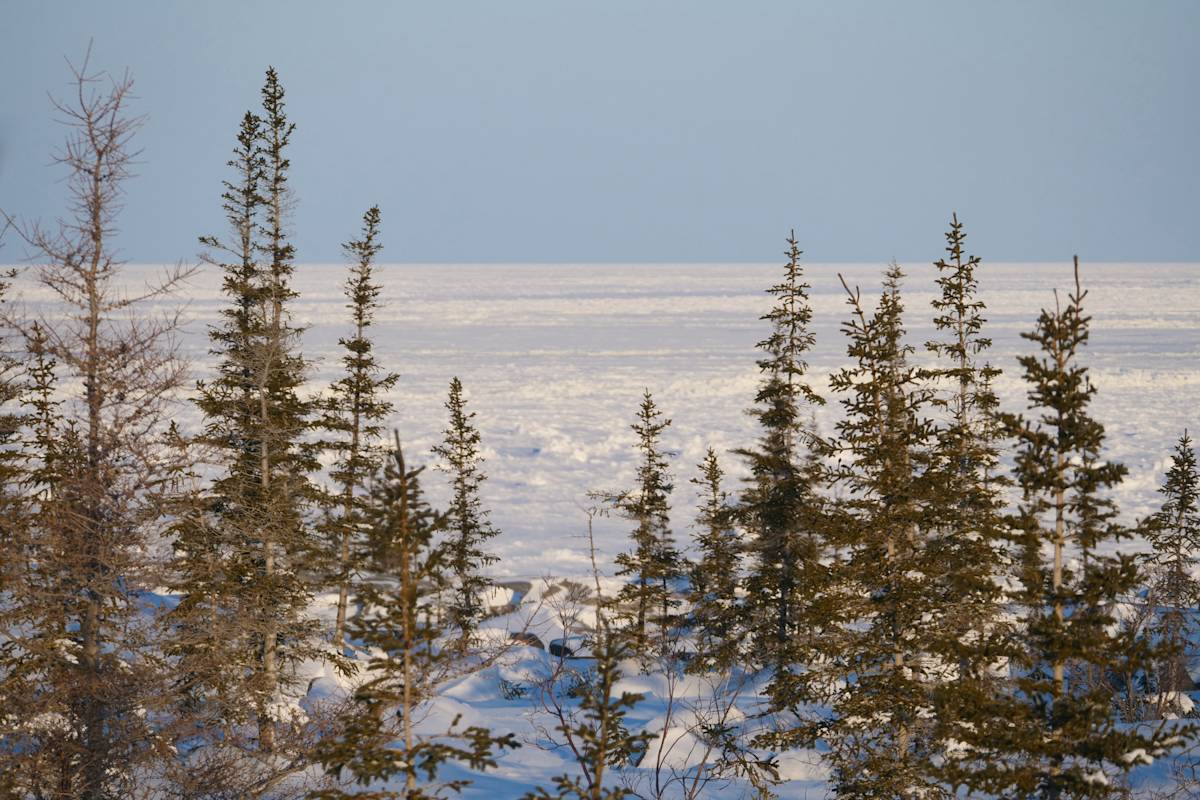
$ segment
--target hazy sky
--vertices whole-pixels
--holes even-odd
[[[254,105],[268,63],[280,70],[293,122],[294,239],[300,261],[335,260],[369,204],[382,206],[387,261],[775,261],[792,226],[811,260],[931,260],[939,254],[946,221],[953,209],[967,222],[972,250],[991,260],[1064,260],[1075,252],[1091,260],[1200,260],[1200,1],[982,2],[617,1],[221,2],[3,0],[0,21],[0,207],[27,217],[52,217],[63,204],[62,173],[46,165],[60,138],[46,94],[67,89],[66,57],[78,57],[94,37],[94,65],[134,73],[138,112],[147,114],[139,176],[129,184],[121,243],[127,257],[138,262],[194,258],[198,234],[224,232],[218,197],[238,119]],[[10,240],[0,259],[17,260],[22,248]]]

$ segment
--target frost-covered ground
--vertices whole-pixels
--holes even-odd
[[[413,458],[428,454],[444,423],[443,401],[452,375],[461,377],[483,438],[490,480],[484,495],[503,534],[497,541],[499,576],[532,576],[583,571],[587,559],[581,536],[588,490],[623,488],[634,478],[630,424],[644,388],[648,387],[672,422],[664,441],[675,452],[677,529],[685,535],[693,503],[688,480],[708,444],[723,451],[743,445],[755,435],[745,411],[754,396],[757,378],[755,345],[766,329],[758,317],[770,307],[765,290],[781,273],[774,264],[381,265],[384,303],[374,333],[383,363],[403,375],[393,394],[395,422]],[[1130,516],[1150,511],[1167,453],[1185,426],[1200,428],[1200,264],[1084,264],[1082,274],[1094,322],[1086,359],[1099,390],[1094,410],[1107,427],[1110,454],[1131,469],[1119,499]],[[980,277],[982,298],[986,301],[996,363],[1006,371],[996,386],[1009,409],[1023,407],[1023,390],[1014,356],[1031,348],[1018,336],[1072,279],[1069,264],[984,264]],[[313,385],[327,384],[339,369],[337,338],[347,332],[340,265],[299,265],[294,318],[308,327],[303,346],[314,365]],[[847,315],[838,273],[873,297],[883,265],[808,265],[818,342],[810,360],[817,384],[846,361],[839,324]],[[204,332],[223,304],[217,271],[207,267],[193,278],[188,294],[186,349],[200,378],[212,367]],[[919,346],[929,337],[934,268],[907,264],[906,299],[910,340]],[[624,545],[624,530],[609,521],[599,529],[602,558],[611,559]],[[824,392],[831,402],[816,416],[828,432],[840,411],[835,398]],[[157,268],[129,265],[125,273],[134,285]],[[18,286],[35,306],[47,295],[24,280]],[[736,474],[740,465],[728,455],[725,467]],[[186,408],[181,419],[196,423],[195,411]]]
[[[693,501],[687,480],[709,444],[724,452],[749,442],[755,433],[746,413],[757,383],[754,345],[765,333],[759,318],[771,305],[763,290],[780,276],[779,265],[383,265],[384,303],[374,333],[383,363],[403,374],[394,394],[396,424],[412,457],[426,457],[444,423],[443,402],[450,377],[462,378],[484,440],[490,479],[484,494],[501,534],[497,577],[534,579],[520,611],[488,623],[495,630],[528,627],[545,640],[563,634],[560,611],[537,578],[544,575],[585,577],[588,564],[583,533],[588,490],[625,487],[634,479],[629,425],[645,386],[674,421],[664,440],[676,452],[675,530],[686,539]],[[1185,427],[1200,428],[1200,264],[1084,264],[1083,276],[1094,321],[1086,359],[1099,390],[1094,411],[1108,428],[1110,454],[1131,469],[1119,499],[1130,518],[1149,512],[1171,445]],[[431,711],[431,727],[462,712],[464,721],[515,732],[528,742],[468,792],[468,797],[511,798],[572,768],[562,753],[538,749],[531,698],[505,700],[499,680],[529,683],[555,666],[546,653],[517,647],[499,665],[451,684]],[[985,264],[980,276],[996,363],[1006,371],[997,387],[1010,410],[1024,406],[1015,356],[1030,349],[1018,333],[1030,329],[1040,307],[1054,302],[1053,289],[1072,283],[1068,264]],[[303,339],[316,386],[327,384],[338,371],[338,337],[347,333],[340,265],[302,265],[297,268],[295,319],[309,328]],[[837,273],[873,297],[883,265],[809,265],[818,345],[810,358],[817,385],[844,362],[844,295]],[[185,347],[200,378],[211,369],[205,332],[223,305],[217,272],[206,268],[194,278],[187,294]],[[929,337],[933,268],[912,266],[906,287],[910,340],[918,346]],[[822,772],[809,753],[785,758],[783,797],[822,796]],[[658,731],[665,712],[661,677],[630,672],[623,687],[652,694],[631,716],[634,723]],[[606,563],[625,546],[625,529],[618,521],[602,521],[597,540]],[[48,301],[45,291],[22,279],[17,287],[32,310]],[[817,420],[829,432],[840,410],[831,396]],[[344,690],[329,676],[313,685],[315,694]],[[154,268],[130,266],[125,274],[135,286]],[[199,423],[193,409],[181,410],[184,427]],[[1145,781],[1164,774],[1159,767],[1141,771]],[[437,480],[426,483],[438,495]]]

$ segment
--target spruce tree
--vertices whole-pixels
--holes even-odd
[[[11,357],[17,373],[4,372],[4,456],[0,464],[0,501],[3,505],[3,523],[0,527],[0,797],[22,797],[40,785],[53,785],[53,776],[39,781],[40,768],[29,769],[32,760],[57,761],[62,757],[49,738],[29,729],[29,723],[45,707],[46,685],[53,683],[54,660],[37,657],[38,641],[66,641],[66,629],[62,614],[44,614],[35,601],[41,562],[33,515],[38,505],[34,499],[48,486],[62,483],[51,478],[50,470],[57,467],[57,458],[51,455],[61,440],[56,434],[61,427],[54,394],[57,383],[51,362],[45,357],[44,336],[37,324],[31,329],[26,359]],[[8,317],[6,282],[0,304]],[[26,635],[29,629],[38,630],[37,638]],[[50,456],[39,461],[30,457],[38,454]],[[19,403],[15,410],[7,400]]]
[[[842,401],[846,416],[838,424],[842,460],[836,476],[846,491],[840,523],[846,553],[836,594],[842,628],[833,667],[844,686],[832,699],[830,716],[818,728],[828,746],[835,795],[850,797],[900,797],[937,796],[937,788],[927,776],[935,751],[932,743],[929,651],[940,570],[928,545],[928,527],[946,501],[936,469],[934,431],[927,417],[931,394],[920,370],[909,361],[913,348],[904,341],[901,269],[893,263],[885,274],[882,296],[873,314],[866,314],[857,291],[848,291],[852,318],[844,325],[852,365],[831,376],[831,387],[846,394]]]
[[[374,278],[375,259],[382,247],[378,240],[381,216],[377,206],[364,213],[361,237],[344,245],[346,256],[354,261],[344,288],[354,328],[353,336],[341,338],[343,375],[330,387],[322,425],[336,437],[329,445],[338,458],[330,469],[330,476],[337,487],[337,507],[327,520],[325,527],[334,584],[339,592],[333,638],[334,648],[340,651],[345,647],[345,628],[350,588],[353,575],[353,555],[363,534],[363,506],[367,479],[381,467],[384,449],[379,440],[383,422],[394,406],[382,397],[400,378],[396,373],[384,373],[374,355],[374,344],[368,333],[378,306],[379,287]]]
[[[282,696],[294,683],[291,666],[320,653],[313,640],[315,623],[306,616],[311,592],[299,569],[315,548],[307,514],[318,496],[308,477],[317,467],[314,449],[301,440],[312,423],[313,405],[299,396],[307,364],[297,347],[301,330],[292,324],[287,304],[297,296],[291,288],[293,249],[285,234],[290,200],[287,150],[294,127],[285,114],[284,93],[274,69],[268,69],[262,93],[262,118],[249,113],[243,118],[233,159],[235,179],[226,183],[222,199],[233,237],[229,244],[208,236],[200,241],[214,250],[233,255],[231,261],[216,263],[225,273],[223,289],[232,302],[220,325],[211,331],[212,353],[219,358],[218,374],[211,382],[200,384],[198,403],[205,416],[204,442],[219,451],[223,473],[211,485],[211,503],[216,522],[205,526],[218,540],[213,546],[225,554],[220,584],[198,586],[187,580],[179,587],[186,598],[193,590],[218,594],[204,605],[233,608],[239,624],[218,634],[230,637],[228,669],[238,672],[257,720],[258,746],[265,751],[273,750]],[[185,563],[180,572],[186,578],[192,568]],[[185,547],[184,561],[192,561]]]
[[[1179,692],[1191,682],[1185,659],[1195,625],[1195,614],[1200,605],[1200,581],[1196,577],[1196,569],[1200,562],[1200,478],[1193,441],[1185,430],[1178,441],[1160,490],[1163,500],[1162,506],[1145,527],[1145,536],[1153,548],[1146,558],[1150,569],[1147,601],[1154,611],[1152,634],[1166,644],[1172,652],[1163,660],[1153,666],[1152,691],[1154,717],[1180,713]]]
[[[751,470],[748,485],[739,498],[739,517],[747,532],[748,567],[747,586],[749,609],[763,661],[777,668],[772,698],[780,708],[795,705],[807,691],[801,682],[794,682],[787,665],[808,661],[820,641],[823,622],[827,617],[821,599],[828,575],[823,527],[820,459],[823,445],[809,421],[812,409],[825,403],[807,381],[808,365],[806,359],[816,340],[810,328],[812,312],[797,239],[790,233],[782,281],[766,290],[774,299],[773,308],[761,318],[770,324],[770,334],[757,345],[762,355],[757,362],[761,377],[751,414],[758,422],[759,436],[756,446],[738,451]]]
[[[236,584],[230,571],[233,556],[214,500],[200,487],[201,479],[195,474],[179,476],[180,489],[166,507],[175,519],[171,529],[173,553],[170,586],[180,593],[178,601],[165,615],[165,652],[173,662],[177,747],[186,752],[213,740],[233,740],[234,728],[248,721],[251,709],[247,707],[244,683],[253,659],[238,636],[242,610],[236,599]]]
[[[27,458],[22,446],[23,431],[30,419],[30,366],[21,355],[20,333],[5,326],[0,341],[0,518],[6,521],[0,525],[0,598],[20,575],[25,547],[25,534],[23,522],[25,502],[19,484],[25,479]],[[0,325],[8,316],[10,281],[15,272],[0,274]],[[4,605],[0,603],[0,619],[4,612]],[[6,230],[0,227],[0,239]],[[5,629],[0,622],[0,633]]]
[[[362,581],[357,584],[357,599],[364,611],[349,622],[350,631],[372,655],[366,665],[366,680],[354,690],[352,703],[341,719],[339,735],[327,737],[317,747],[317,757],[330,775],[361,787],[336,789],[315,793],[315,798],[434,798],[461,791],[470,781],[438,779],[438,772],[446,761],[460,761],[479,771],[495,765],[495,753],[518,745],[512,735],[494,736],[483,727],[459,728],[456,719],[449,730],[426,736],[415,729],[421,707],[433,697],[438,681],[453,673],[455,653],[438,645],[445,631],[433,621],[427,593],[443,586],[452,569],[452,547],[438,538],[450,522],[450,515],[434,511],[425,500],[418,480],[423,467],[407,468],[397,435],[395,446],[373,484],[364,512],[368,533],[367,549],[360,556],[371,570],[388,581]],[[396,780],[403,781],[403,788],[393,787]]]
[[[222,270],[222,292],[233,302],[220,310],[221,324],[210,328],[211,354],[219,356],[216,379],[198,384],[199,405],[208,420],[199,442],[217,449],[228,476],[207,492],[186,483],[174,498],[172,589],[181,597],[167,616],[168,654],[175,659],[181,716],[195,721],[196,734],[225,736],[229,726],[246,722],[248,709],[243,687],[257,660],[252,643],[244,637],[237,558],[238,546],[246,538],[236,532],[239,519],[247,529],[253,525],[252,476],[259,460],[254,429],[259,409],[255,393],[256,351],[263,337],[262,294],[257,248],[264,163],[260,147],[262,119],[248,110],[241,119],[230,161],[233,178],[222,181],[222,207],[229,225],[229,241],[213,236],[199,237],[206,250],[202,259]]]
[[[738,520],[745,531],[747,560],[745,620],[755,652],[755,663],[772,669],[767,691],[770,710],[777,713],[772,732],[758,738],[761,745],[783,749],[812,744],[815,733],[806,710],[825,696],[824,684],[810,665],[824,660],[832,642],[838,610],[832,594],[830,513],[820,491],[825,483],[823,460],[829,449],[812,425],[812,412],[826,401],[809,385],[807,358],[816,341],[811,328],[812,310],[798,243],[793,232],[789,235],[782,281],[767,289],[775,303],[762,319],[770,324],[770,334],[756,345],[762,355],[757,362],[761,377],[751,414],[758,422],[759,436],[754,446],[737,451],[747,462],[751,476],[737,503]]]
[[[31,457],[21,486],[31,500],[19,524],[10,528],[11,543],[20,548],[6,564],[12,577],[3,602],[3,643],[0,647],[0,760],[1,784],[15,797],[53,796],[52,792],[86,792],[88,754],[81,745],[79,713],[81,702],[75,698],[78,628],[69,603],[74,553],[65,521],[77,515],[79,494],[76,490],[84,461],[84,446],[75,425],[66,419],[58,396],[59,376],[40,325],[31,330],[29,404],[31,413],[23,450]],[[117,756],[113,764],[125,769],[131,765]],[[112,691],[102,697],[115,699]]]
[[[259,463],[252,477],[258,530],[237,532],[250,534],[251,558],[240,566],[243,595],[250,596],[252,628],[261,657],[253,676],[260,747],[273,750],[278,711],[271,708],[283,689],[293,686],[292,665],[318,654],[310,643],[314,625],[306,614],[311,595],[299,569],[312,550],[312,535],[305,515],[315,494],[308,477],[318,467],[314,452],[300,441],[310,424],[312,405],[299,395],[308,364],[297,348],[301,329],[292,325],[286,305],[297,296],[290,286],[294,252],[286,233],[287,213],[292,201],[286,177],[291,165],[285,153],[295,127],[285,114],[284,93],[274,69],[268,68],[262,92],[263,127],[258,146],[263,161],[263,209],[258,250],[266,262],[259,271],[263,335],[256,341],[253,356],[257,413],[252,429]]]
[[[735,523],[735,512],[723,487],[724,475],[715,450],[710,447],[699,467],[700,477],[691,480],[701,491],[694,540],[699,557],[692,567],[689,598],[691,609],[690,623],[696,642],[696,657],[688,668],[698,670],[726,670],[738,662],[741,649],[741,633],[744,629],[743,611],[738,596],[742,542]]]
[[[486,476],[481,467],[480,436],[473,422],[474,412],[467,412],[461,381],[455,376],[450,384],[446,408],[449,413],[449,424],[444,433],[444,441],[432,451],[442,460],[438,468],[451,477],[452,495],[448,512],[448,567],[453,578],[450,600],[447,609],[450,627],[457,632],[459,654],[466,654],[472,636],[483,616],[482,595],[490,584],[480,570],[499,560],[484,549],[488,541],[499,533],[488,521],[488,513],[482,505],[480,490]]]
[[[621,515],[636,524],[631,534],[633,550],[619,554],[615,560],[619,576],[631,576],[632,580],[621,589],[619,599],[632,619],[629,630],[632,651],[647,656],[650,642],[648,631],[651,625],[658,628],[657,651],[659,655],[667,655],[670,635],[677,621],[673,612],[679,602],[672,597],[671,584],[685,574],[682,557],[675,545],[670,528],[670,494],[673,488],[668,467],[668,453],[661,448],[661,434],[671,423],[658,409],[650,392],[645,389],[636,422],[631,427],[637,437],[636,447],[640,457],[635,488],[605,496]]]
[[[1116,607],[1135,589],[1139,576],[1134,556],[1105,549],[1130,534],[1116,522],[1117,507],[1108,494],[1127,473],[1123,465],[1103,459],[1104,426],[1088,414],[1096,389],[1079,357],[1090,336],[1076,258],[1074,291],[1052,310],[1043,309],[1032,332],[1021,335],[1038,346],[1040,352],[1020,357],[1032,417],[1005,415],[1005,424],[1019,442],[1014,473],[1023,498],[1012,526],[1021,557],[1017,600],[1024,608],[1024,619],[1011,655],[1012,693],[994,716],[1006,722],[966,739],[975,771],[961,782],[973,791],[995,795],[1044,798],[1117,796],[1116,778],[1149,757],[1162,757],[1169,742],[1163,731],[1117,725],[1109,675],[1137,674],[1151,663],[1153,647],[1135,631],[1116,625]]]
[[[934,638],[929,644],[930,655],[945,667],[946,674],[934,680],[938,740],[959,741],[971,731],[991,728],[999,721],[987,718],[996,696],[1003,689],[994,665],[1006,650],[1008,633],[1002,577],[1006,571],[1006,537],[1001,490],[1009,482],[998,474],[1001,428],[998,416],[998,400],[991,386],[1000,371],[984,361],[992,340],[984,335],[986,305],[978,298],[979,257],[964,255],[964,227],[955,214],[946,236],[948,257],[935,262],[940,293],[933,301],[935,330],[940,338],[927,342],[926,349],[938,358],[926,375],[939,389],[929,403],[939,414],[933,468],[940,477],[945,500],[926,528],[933,562],[941,567],[936,579]],[[953,772],[954,750],[950,751],[943,762]]]

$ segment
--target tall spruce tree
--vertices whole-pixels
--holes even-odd
[[[449,423],[444,432],[444,441],[432,451],[443,460],[437,467],[451,477],[452,495],[448,512],[448,567],[454,579],[447,611],[451,628],[457,632],[459,653],[466,654],[472,636],[483,616],[482,595],[491,583],[480,571],[499,559],[484,549],[488,541],[499,533],[488,521],[488,513],[482,505],[480,490],[486,476],[481,467],[480,436],[473,422],[474,412],[468,412],[460,380],[455,376],[450,384],[446,408],[449,413]]]
[[[1101,548],[1129,536],[1115,520],[1117,509],[1107,493],[1121,482],[1126,468],[1103,458],[1104,427],[1087,413],[1096,390],[1078,356],[1089,339],[1089,316],[1085,315],[1076,257],[1075,286],[1065,303],[1040,313],[1033,331],[1021,335],[1039,347],[1039,353],[1021,356],[1032,420],[1020,415],[1005,415],[1006,426],[1019,441],[1014,474],[1023,498],[1012,527],[1021,552],[1019,601],[1025,615],[1011,662],[1013,691],[995,716],[1007,723],[976,732],[965,740],[975,770],[961,782],[972,791],[999,796],[1098,798],[1120,794],[1115,778],[1147,759],[1163,755],[1170,741],[1163,731],[1117,725],[1109,675],[1138,674],[1153,662],[1154,648],[1134,630],[1116,625],[1117,605],[1133,592],[1139,578],[1134,556]]]
[[[847,491],[841,523],[846,553],[836,594],[842,627],[836,661],[832,662],[844,684],[831,703],[831,714],[818,728],[828,746],[835,795],[849,797],[938,797],[937,787],[927,774],[935,752],[932,742],[929,649],[941,570],[928,546],[928,527],[947,499],[939,491],[934,428],[927,418],[931,394],[921,371],[909,361],[913,348],[905,342],[901,292],[902,270],[893,263],[885,273],[882,295],[873,314],[867,315],[858,292],[847,289],[852,318],[844,325],[852,365],[831,376],[831,387],[846,394],[842,401],[846,416],[838,424],[842,460],[836,476]]]
[[[632,651],[648,655],[650,625],[657,628],[656,650],[660,656],[667,653],[671,633],[676,623],[674,611],[679,602],[672,597],[671,584],[685,574],[682,556],[676,547],[670,527],[669,497],[673,487],[668,465],[669,454],[661,446],[661,434],[672,422],[663,417],[647,388],[640,404],[637,420],[631,427],[637,437],[636,447],[640,457],[634,489],[608,495],[608,499],[621,515],[636,524],[631,534],[632,550],[619,554],[615,560],[619,576],[631,576],[632,580],[622,588],[619,597],[632,619],[629,628]]]
[[[250,642],[242,636],[240,618],[244,611],[238,575],[237,548],[246,537],[236,534],[237,519],[252,527],[252,476],[258,461],[254,430],[259,408],[255,396],[256,351],[263,337],[262,292],[257,250],[258,224],[262,206],[263,157],[260,148],[262,119],[249,111],[243,115],[229,162],[234,178],[222,181],[222,207],[229,225],[229,241],[213,236],[201,236],[200,243],[209,250],[201,258],[223,271],[222,292],[233,302],[219,311],[222,323],[210,328],[211,353],[219,357],[216,379],[198,384],[200,406],[208,421],[200,440],[216,449],[228,475],[209,492],[186,483],[174,499],[172,589],[180,595],[179,603],[167,614],[168,654],[176,659],[176,686],[183,715],[194,720],[201,739],[216,731],[224,739],[230,726],[246,722],[249,708],[242,690],[258,659]]]
[[[766,291],[774,298],[773,308],[761,318],[771,324],[770,335],[756,345],[762,354],[757,364],[762,377],[750,414],[757,420],[760,432],[756,446],[738,451],[750,468],[749,483],[739,499],[739,517],[747,532],[749,557],[747,583],[749,610],[757,633],[756,644],[766,662],[776,667],[776,682],[771,694],[779,707],[794,706],[807,691],[802,681],[796,682],[787,666],[809,660],[819,641],[825,613],[822,597],[829,570],[823,560],[827,550],[823,535],[823,506],[819,491],[821,442],[809,421],[812,409],[826,402],[809,385],[807,355],[816,341],[811,328],[812,310],[795,232],[788,235],[783,280]]]
[[[301,330],[292,324],[287,304],[297,296],[291,288],[293,250],[285,232],[291,199],[287,176],[290,165],[286,152],[295,126],[286,117],[283,91],[275,71],[268,68],[262,92],[263,117],[244,116],[233,161],[235,180],[226,182],[223,203],[232,231],[230,244],[208,236],[200,241],[214,250],[234,255],[230,262],[215,261],[225,273],[223,289],[232,302],[221,325],[212,330],[213,354],[219,358],[217,377],[199,386],[198,404],[205,416],[205,442],[220,452],[223,472],[212,484],[210,505],[217,519],[206,526],[218,539],[217,548],[225,554],[220,583],[194,587],[198,591],[219,593],[208,604],[235,609],[238,625],[217,632],[226,637],[227,670],[238,671],[248,696],[244,700],[256,715],[258,746],[265,751],[273,750],[283,694],[294,684],[293,664],[321,653],[314,643],[315,623],[306,615],[311,593],[300,568],[315,547],[307,515],[317,496],[308,476],[318,467],[314,449],[301,441],[313,417],[312,403],[299,396],[307,364],[297,348]],[[194,585],[185,581],[180,587],[186,600]],[[180,572],[186,577],[192,569],[185,564]]]
[[[738,593],[741,580],[740,567],[742,543],[735,519],[735,512],[723,487],[724,474],[715,450],[710,447],[699,467],[700,476],[691,480],[701,492],[694,539],[699,558],[692,567],[690,592],[691,624],[696,643],[696,657],[688,667],[697,670],[724,670],[739,662],[742,649],[741,634],[746,628]]]
[[[350,588],[353,577],[354,554],[363,535],[363,509],[367,479],[380,468],[385,450],[379,440],[383,421],[394,407],[382,395],[394,386],[399,377],[396,373],[385,373],[375,358],[373,342],[367,333],[378,307],[380,287],[374,280],[375,259],[382,247],[378,240],[381,216],[377,206],[364,213],[361,237],[343,246],[347,257],[354,261],[344,287],[354,329],[353,336],[341,338],[343,374],[331,387],[325,406],[323,426],[336,437],[329,445],[338,457],[329,472],[337,488],[337,507],[328,517],[325,527],[334,584],[339,592],[333,637],[334,647],[341,652],[345,645],[345,629]]]
[[[826,402],[809,384],[807,357],[816,340],[811,328],[812,310],[798,244],[793,231],[788,237],[783,279],[766,291],[774,298],[773,308],[762,319],[770,323],[770,334],[757,345],[762,355],[757,363],[761,376],[754,407],[748,412],[758,421],[759,435],[755,446],[737,451],[748,462],[750,477],[738,500],[738,520],[745,532],[747,561],[745,616],[759,664],[773,669],[767,689],[770,709],[777,714],[772,731],[758,739],[761,745],[783,749],[812,744],[815,735],[807,709],[826,695],[823,681],[810,665],[824,660],[832,643],[839,611],[831,593],[830,513],[820,491],[825,483],[823,461],[828,449],[812,423],[812,412]]]
[[[992,340],[984,334],[986,304],[978,298],[979,257],[964,254],[965,232],[955,213],[946,236],[948,257],[935,262],[940,293],[932,300],[937,337],[925,346],[938,360],[926,374],[938,388],[930,403],[939,413],[933,468],[940,477],[945,499],[928,528],[928,547],[941,572],[936,577],[933,637],[929,644],[930,654],[946,668],[946,674],[934,680],[937,737],[941,742],[960,741],[967,732],[990,728],[999,721],[987,717],[1003,687],[995,665],[1007,650],[1009,632],[1002,579],[1007,570],[1006,537],[1001,490],[1009,481],[998,474],[1001,431],[997,399],[991,384],[1000,371],[984,361]],[[950,748],[942,762],[953,772],[955,749]]]
[[[1178,441],[1160,490],[1163,500],[1162,506],[1145,527],[1145,536],[1153,547],[1147,558],[1150,570],[1147,600],[1154,609],[1151,628],[1153,635],[1167,644],[1172,650],[1166,659],[1154,665],[1150,686],[1154,716],[1182,713],[1181,692],[1192,683],[1186,667],[1190,638],[1196,626],[1196,613],[1200,606],[1200,581],[1195,576],[1200,561],[1200,477],[1193,440],[1185,431]]]
[[[407,468],[397,435],[395,444],[372,488],[364,513],[369,534],[366,551],[359,555],[373,571],[392,580],[388,583],[367,581],[357,583],[357,599],[364,611],[349,622],[351,631],[372,654],[366,666],[366,680],[356,689],[337,736],[326,737],[317,747],[317,757],[329,773],[343,782],[342,788],[318,792],[313,797],[326,799],[356,797],[419,800],[460,792],[470,781],[437,779],[439,770],[447,761],[460,761],[479,771],[494,766],[496,752],[518,746],[512,734],[497,736],[480,727],[459,728],[456,719],[448,730],[427,737],[416,730],[421,708],[433,697],[438,681],[453,673],[455,653],[438,645],[446,630],[436,624],[428,606],[432,598],[427,594],[445,583],[454,561],[452,544],[437,539],[452,521],[449,514],[435,512],[424,499],[418,478],[424,467]]]

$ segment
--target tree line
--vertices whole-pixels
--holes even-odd
[[[463,789],[467,779],[441,776],[448,761],[486,771],[519,737],[455,722],[434,737],[416,731],[419,710],[447,679],[490,663],[480,635],[495,529],[483,504],[481,440],[459,378],[449,384],[445,437],[430,455],[452,491],[446,509],[433,509],[421,490],[427,477],[386,431],[397,374],[378,360],[370,330],[380,301],[381,210],[370,207],[345,251],[347,324],[336,381],[314,388],[293,312],[295,253],[289,237],[291,123],[277,72],[268,68],[258,107],[240,119],[220,196],[226,231],[200,237],[204,263],[220,271],[225,304],[208,337],[217,367],[194,385],[177,345],[180,317],[149,313],[146,302],[170,296],[194,270],[178,266],[137,296],[122,291],[112,242],[142,120],[128,112],[132,78],[91,72],[87,59],[73,74],[76,94],[57,105],[68,135],[55,160],[68,172],[69,207],[53,227],[4,218],[34,255],[33,275],[59,302],[41,318],[4,302],[0,438],[0,794],[18,798],[442,797]],[[1162,510],[1136,524],[1123,523],[1112,495],[1127,471],[1104,457],[1104,427],[1088,410],[1095,393],[1084,358],[1090,322],[1077,259],[1073,286],[1039,314],[1019,362],[1028,402],[1017,414],[999,407],[976,258],[955,215],[937,269],[933,335],[921,360],[906,334],[902,268],[890,265],[874,302],[844,282],[846,363],[829,380],[841,412],[833,432],[818,430],[812,412],[827,402],[813,386],[806,357],[816,343],[801,250],[793,234],[758,349],[759,387],[749,407],[758,435],[731,454],[748,468],[748,479],[730,487],[720,453],[711,448],[690,479],[701,497],[689,548],[676,538],[670,500],[677,471],[661,437],[671,423],[647,389],[631,426],[638,467],[630,489],[595,493],[595,511],[629,520],[629,548],[616,558],[619,594],[590,593],[596,620],[588,632],[595,671],[571,689],[574,707],[550,696],[579,769],[528,797],[694,796],[714,781],[739,781],[764,798],[778,779],[778,755],[801,747],[820,751],[836,797],[1121,797],[1128,770],[1191,745],[1188,652],[1199,601],[1200,489],[1193,441],[1183,432],[1162,485]],[[653,753],[653,736],[627,728],[639,696],[617,690],[631,657],[643,670],[710,680],[719,714],[701,733],[713,757],[669,787],[614,783],[611,775]],[[317,661],[353,680],[351,696],[307,703],[299,666]],[[760,683],[765,700],[750,720],[734,721],[731,699]],[[204,422],[195,432],[172,421],[180,402],[194,403]],[[317,595],[336,598],[332,627],[314,615]],[[1140,536],[1151,548],[1133,556],[1119,545]]]

